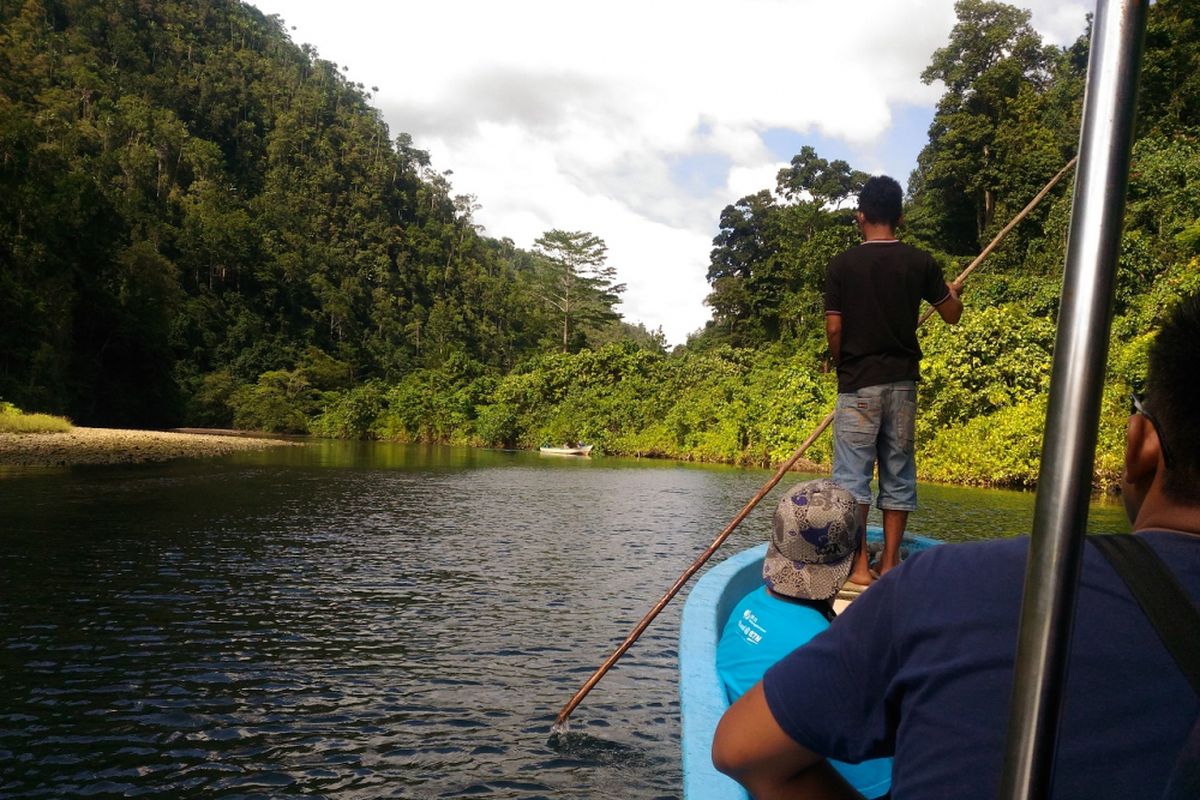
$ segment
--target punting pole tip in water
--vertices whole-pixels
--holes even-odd
[[[606,739],[583,732],[570,733],[562,732],[551,734],[547,745],[561,756],[603,765],[629,767],[647,766],[654,763],[640,747]]]
[[[569,719],[565,719],[560,721],[556,721],[552,726],[550,732],[550,738],[553,739],[560,736],[565,736],[569,731]]]

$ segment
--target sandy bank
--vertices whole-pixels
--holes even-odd
[[[53,466],[79,464],[118,464],[225,455],[236,451],[255,450],[278,446],[292,446],[298,443],[281,440],[243,436],[76,427],[69,432],[32,434],[0,433],[0,465],[23,466]]]

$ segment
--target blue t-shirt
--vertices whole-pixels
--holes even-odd
[[[803,604],[793,603],[774,597],[763,586],[745,596],[731,614],[717,647],[716,666],[731,703],[756,684],[770,666],[829,627],[827,620],[820,612]],[[890,785],[891,759],[875,759],[853,764],[831,760],[831,764],[866,798],[876,798],[886,794]]]
[[[829,757],[853,760],[894,755],[892,798],[994,797],[999,790],[1028,538],[935,547],[914,555],[856,600],[822,636],[788,656],[764,675],[764,690],[768,706],[782,728],[800,744]],[[1174,762],[1200,712],[1200,702],[1115,571],[1093,547],[1085,547],[1059,732],[1052,796],[1057,799],[1161,797]],[[1166,562],[1194,601],[1200,597],[1200,536],[1151,531],[1141,535]]]

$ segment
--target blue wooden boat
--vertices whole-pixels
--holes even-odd
[[[680,693],[682,725],[681,740],[683,775],[683,795],[686,800],[748,800],[749,796],[739,784],[716,770],[711,763],[711,746],[716,726],[729,703],[716,670],[716,647],[729,615],[740,600],[762,584],[762,562],[768,545],[764,543],[737,553],[709,570],[697,582],[688,596],[682,612],[679,647]],[[902,544],[902,557],[941,543],[927,537],[906,534]],[[877,527],[868,527],[868,543],[882,542],[882,530]]]

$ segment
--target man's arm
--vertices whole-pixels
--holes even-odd
[[[745,787],[756,800],[798,800],[859,800],[863,799],[824,758],[797,743],[780,728],[767,704],[761,681],[728,709],[720,721],[714,738],[712,751],[714,765],[722,772],[731,776]]]
[[[962,284],[955,282],[946,284],[948,295],[940,302],[934,306],[938,313],[945,322],[952,325],[957,324],[961,317],[963,306],[960,297],[963,289]]]
[[[832,360],[835,366],[840,362],[840,351],[842,324],[841,314],[836,312],[826,312],[825,319],[825,326],[828,345]]]

